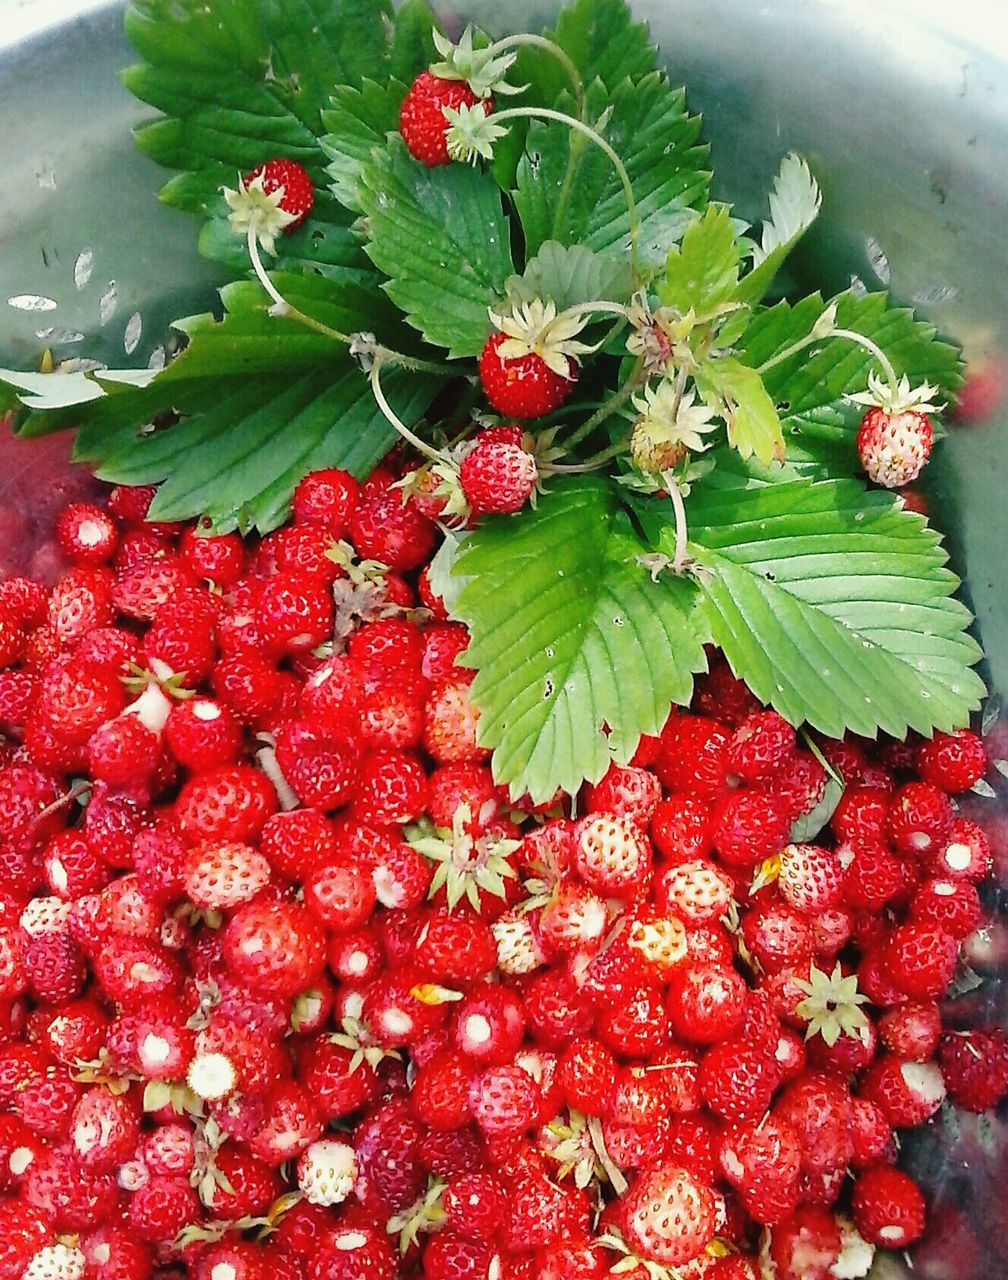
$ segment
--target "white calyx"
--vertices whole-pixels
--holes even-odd
[[[263,188],[263,174],[259,175],[247,184],[239,173],[237,189],[223,188],[224,198],[230,210],[228,220],[234,231],[244,237],[252,230],[261,247],[271,254],[275,252],[275,237],[296,220],[296,216],[279,207],[286,191],[282,185],[268,195]]]
[[[298,1186],[310,1203],[326,1207],[342,1203],[350,1195],[357,1177],[356,1155],[353,1148],[346,1143],[333,1139],[324,1139],[311,1144],[298,1160],[297,1169]]]
[[[218,1053],[198,1054],[191,1062],[187,1076],[187,1083],[196,1095],[206,1101],[218,1101],[233,1091],[237,1083],[237,1075],[233,1065],[225,1055]]]
[[[506,128],[494,122],[481,101],[472,106],[462,102],[458,108],[443,106],[442,111],[449,125],[445,135],[446,150],[450,158],[456,162],[475,164],[481,158],[492,161],[494,144],[507,133]]]
[[[436,29],[432,33],[433,42],[442,60],[431,65],[430,72],[441,79],[466,81],[476,97],[484,98],[491,93],[516,94],[529,86],[509,86],[504,81],[504,77],[517,56],[516,50],[500,53],[491,48],[475,49],[473,42],[473,28],[471,24],[466,27],[456,44]]]
[[[558,314],[554,302],[534,299],[515,307],[510,316],[488,311],[494,325],[508,337],[497,348],[497,355],[503,360],[520,359],[531,354],[537,355],[550,370],[559,376],[569,379],[573,376],[568,358],[590,353],[597,349],[576,339],[589,319],[588,311],[572,309]]]
[[[904,374],[894,388],[884,377],[872,370],[868,374],[868,389],[864,392],[850,394],[847,399],[861,405],[880,408],[890,414],[897,414],[911,409],[923,413],[940,412],[945,406],[935,401],[938,389],[925,381],[914,388]]]

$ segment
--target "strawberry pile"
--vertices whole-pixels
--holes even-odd
[[[1008,1091],[1008,1038],[1000,1031],[945,1031],[939,1004],[983,912],[978,889],[992,868],[985,832],[958,814],[954,798],[984,774],[984,746],[969,730],[919,743],[799,742],[793,727],[759,705],[716,657],[692,704],[595,785],[540,812],[495,786],[468,693],[465,628],[448,620],[425,575],[436,528],[398,488],[392,460],[360,485],[343,471],[313,472],[297,486],[291,523],[256,542],[145,520],[151,489],[114,488],[105,503],[71,502],[58,516],[55,535],[68,564],[51,589],[26,576],[0,583],[0,1015],[0,1280],[134,1280],[183,1272],[200,1280],[534,1280],[595,1280],[613,1271],[636,1280],[825,1280],[866,1275],[876,1247],[904,1249],[926,1230],[923,1194],[895,1164],[898,1131],[926,1123],[947,1097],[972,1112],[993,1108]],[[792,825],[820,805],[829,781],[825,760],[846,788],[818,843],[791,840]]]

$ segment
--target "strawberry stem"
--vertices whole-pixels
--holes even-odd
[[[275,303],[281,314],[292,317],[313,330],[336,341],[347,344],[351,341],[350,336],[333,329],[303,312],[289,303],[277,289],[264,267],[260,256],[256,229],[253,224],[248,230],[247,239],[248,252],[253,269],[258,279],[267,293]]]
[[[674,512],[676,529],[674,556],[670,568],[673,573],[681,575],[686,571],[690,559],[687,553],[687,521],[684,502],[677,478],[670,472],[665,472],[663,476]]]
[[[372,392],[381,412],[401,437],[409,443],[421,454],[434,461],[440,461],[442,457],[441,453],[431,447],[402,423],[388,402],[380,385],[380,377],[383,361],[380,356],[374,360],[369,377]]]
[[[563,442],[568,452],[589,435],[604,421],[618,412],[641,383],[641,372],[643,368],[643,360],[639,359],[630,375],[622,386],[596,409],[594,413]]]
[[[528,33],[523,33],[504,38],[492,44],[484,53],[494,55],[510,49],[521,47],[530,47],[540,49],[554,57],[564,68],[570,81],[576,100],[579,117],[584,118],[585,97],[583,81],[577,67],[565,50],[548,38]]]
[[[545,120],[560,123],[583,135],[601,149],[613,165],[624,191],[629,219],[631,272],[635,290],[638,283],[638,245],[640,222],[630,179],[622,159],[606,139],[584,122],[565,113],[542,107],[516,107],[494,114],[491,119],[498,125],[510,119],[524,118]]]
[[[898,396],[899,381],[892,363],[886,354],[873,340],[862,334],[852,330],[834,327],[824,332],[813,332],[787,346],[756,368],[760,375],[811,346],[834,337],[851,341],[872,355],[879,363],[894,398]]]

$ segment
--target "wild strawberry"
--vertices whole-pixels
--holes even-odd
[[[480,987],[470,994],[458,1005],[453,1018],[453,1038],[460,1051],[474,1062],[490,1066],[502,1065],[513,1060],[515,1053],[521,1044],[525,1029],[525,1018],[522,1003],[513,993],[499,986]]]
[[[423,654],[421,662],[421,672],[427,678],[433,680],[441,679],[451,674],[455,669],[456,658],[467,649],[469,641],[469,632],[461,623],[446,622],[429,626],[425,631],[423,637]]]
[[[691,1043],[706,1044],[725,1039],[740,1026],[744,1014],[747,991],[741,976],[733,969],[693,963],[682,966],[673,976],[670,984],[667,1007],[672,1028],[679,1037]]]
[[[56,538],[64,554],[75,564],[85,566],[100,565],[112,559],[118,546],[119,534],[115,523],[103,509],[93,503],[71,503],[62,510],[56,521]]]
[[[203,840],[229,840],[244,841],[259,836],[266,821],[277,808],[277,799],[273,786],[260,770],[244,765],[235,765],[216,769],[192,778],[182,787],[174,806],[175,822],[179,831],[191,845]]]
[[[502,973],[512,975],[527,975],[544,964],[545,954],[529,916],[518,912],[507,912],[491,924],[492,935],[497,949],[497,965]]]
[[[223,932],[222,944],[225,963],[236,980],[270,996],[291,997],[306,989],[323,969],[325,955],[324,933],[309,911],[299,905],[285,902],[266,902],[261,900],[247,903],[235,911]]]
[[[1002,1030],[984,1031],[977,1030],[963,1033],[950,1033],[943,1038],[939,1058],[941,1069],[950,1097],[960,1106],[970,1111],[981,1112],[993,1110],[1008,1093],[1008,1035]]]
[[[29,976],[28,989],[37,1000],[49,1003],[56,1003],[74,999],[82,993],[87,982],[87,966],[83,953],[68,933],[50,932],[31,938],[25,951],[25,964]]]
[[[427,777],[419,761],[408,753],[389,750],[379,750],[371,753],[362,763],[353,812],[364,822],[376,825],[405,824],[416,820],[426,808],[427,796]]]
[[[893,930],[886,952],[891,982],[908,996],[917,999],[932,999],[944,994],[954,974],[958,951],[956,939],[941,927],[926,923],[911,923],[898,926]]]
[[[420,513],[413,502],[403,503],[400,490],[387,487],[362,496],[350,519],[350,535],[354,546],[361,558],[377,560],[400,574],[417,568],[430,556],[435,544],[434,525]]]
[[[51,593],[48,611],[48,621],[60,643],[67,644],[77,640],[95,628],[110,626],[114,622],[113,577],[109,569],[99,568],[75,568],[64,574]]]
[[[975,886],[966,881],[946,879],[931,879],[923,882],[915,892],[910,911],[910,922],[923,923],[939,926],[961,943],[973,932],[980,921],[982,910],[980,899]]]
[[[912,1002],[908,1001],[886,1011],[878,1021],[878,1030],[883,1044],[896,1055],[903,1059],[920,1062],[925,1062],[933,1056],[938,1047],[942,1029],[941,1019],[937,1004],[933,1002]]]
[[[754,1122],[766,1111],[780,1079],[779,1070],[768,1048],[739,1039],[719,1044],[708,1050],[701,1061],[699,1076],[700,1090],[708,1108],[722,1118],[735,1122]]]
[[[425,725],[423,737],[424,748],[439,764],[462,763],[478,763],[489,758],[489,750],[476,744],[479,714],[469,695],[469,688],[473,679],[473,672],[457,671],[435,685],[427,699],[424,707]]]
[[[309,1203],[330,1207],[343,1202],[349,1196],[357,1175],[356,1155],[352,1146],[336,1140],[328,1139],[314,1142],[301,1154],[297,1164],[297,1183]]]
[[[711,818],[711,837],[715,849],[723,861],[731,867],[747,868],[778,852],[787,842],[789,827],[788,815],[781,800],[765,792],[752,788],[725,792],[713,807]]]
[[[424,70],[413,82],[402,104],[399,120],[399,130],[408,149],[415,158],[429,168],[450,163],[446,137],[449,125],[444,108],[457,109],[463,106],[472,107],[481,101],[485,112],[492,112],[492,98],[480,99],[465,80],[445,78],[434,74],[431,70]]]
[[[123,614],[140,621],[152,622],[161,607],[171,600],[173,596],[195,585],[194,580],[186,564],[174,554],[166,554],[160,558],[148,560],[128,570],[119,572],[113,590],[113,598],[116,608]]]
[[[139,1132],[138,1117],[130,1100],[103,1087],[92,1087],[81,1097],[74,1110],[70,1133],[72,1143],[78,1159],[86,1166],[98,1172],[109,1172],[131,1157],[135,1153]]]
[[[618,1212],[625,1240],[632,1250],[643,1258],[674,1266],[686,1264],[699,1255],[714,1234],[716,1222],[715,1202],[711,1188],[685,1169],[672,1165],[662,1165],[642,1175],[621,1200]]]
[[[92,777],[113,785],[123,786],[132,783],[146,783],[152,778],[158,766],[161,754],[159,737],[143,721],[140,715],[127,713],[117,716],[98,727],[90,736],[87,743],[88,769]]]
[[[655,980],[667,980],[671,973],[686,960],[689,953],[685,927],[677,918],[655,913],[645,912],[636,914],[630,924],[626,934],[626,946],[640,963],[646,975]]]
[[[260,850],[272,867],[279,875],[301,882],[315,867],[323,864],[334,857],[338,848],[335,828],[329,819],[313,810],[304,809],[272,815],[264,824],[260,844]]]
[[[459,471],[460,484],[473,514],[500,514],[516,512],[522,508],[531,496],[538,478],[535,456],[520,445],[493,439],[486,439],[485,433],[476,437],[471,448],[462,459]]]
[[[357,1111],[366,1104],[373,1102],[380,1092],[380,1083],[367,1062],[355,1062],[353,1050],[321,1038],[311,1041],[302,1052],[298,1065],[298,1079],[315,1102],[324,1120],[331,1122]]]
[[[165,726],[165,736],[168,746],[176,760],[194,773],[204,773],[234,763],[238,758],[241,748],[242,736],[239,722],[227,707],[209,698],[193,698],[173,703]]]
[[[191,901],[198,907],[214,910],[228,910],[255,897],[268,883],[270,876],[269,864],[258,850],[238,841],[203,841],[187,851],[184,875],[185,891]]]
[[[851,1202],[854,1222],[862,1236],[871,1243],[894,1249],[902,1249],[921,1237],[924,1230],[926,1213],[924,1200],[918,1187],[908,1176],[887,1165],[878,1165],[861,1171],[856,1179]]]
[[[839,1258],[842,1245],[840,1233],[834,1215],[822,1206],[804,1206],[772,1229],[769,1242],[769,1252],[778,1280],[830,1280],[836,1273],[833,1269]]]
[[[659,802],[653,814],[650,825],[651,839],[657,850],[670,863],[690,862],[707,857],[710,852],[710,813],[708,805],[697,797],[675,795]]]
[[[518,1066],[507,1065],[489,1068],[470,1084],[468,1098],[470,1111],[483,1132],[490,1135],[517,1134],[531,1127],[537,1118],[539,1101],[538,1091],[532,1078]]]
[[[212,1191],[209,1195],[209,1180],[199,1188],[206,1206],[225,1220],[232,1220],[246,1216],[258,1216],[264,1214],[279,1194],[282,1185],[277,1171],[266,1165],[245,1148],[236,1144],[227,1144],[214,1153],[213,1161],[216,1171]],[[207,1184],[207,1192],[202,1191]]]
[[[729,743],[727,757],[730,770],[746,782],[759,782],[774,775],[793,752],[796,741],[796,731],[776,711],[768,710],[752,713],[737,727]]]
[[[784,1089],[775,1106],[775,1114],[780,1121],[789,1125],[798,1135],[804,1169],[812,1173],[823,1173],[844,1167],[850,1158],[851,1146],[850,1130],[851,1098],[849,1089],[841,1080],[828,1074],[809,1072],[795,1080]]]
[[[117,676],[103,668],[71,660],[47,672],[42,686],[39,705],[46,723],[61,740],[73,744],[84,744],[96,729],[121,711],[125,702],[124,692]]]
[[[533,344],[504,332],[492,334],[479,356],[479,373],[484,392],[495,409],[506,416],[522,420],[541,417],[559,408],[573,391],[578,371],[577,362],[560,349],[549,364]],[[509,350],[516,345],[524,350],[523,354],[501,354],[501,348]]]
[[[717,798],[725,789],[728,766],[727,756],[730,733],[726,725],[704,717],[674,713],[669,718],[660,735],[660,749],[654,768],[665,789],[709,800]]]
[[[922,745],[917,757],[917,766],[923,780],[938,786],[947,792],[956,793],[967,791],[985,774],[987,763],[986,752],[981,738],[970,730],[962,729],[949,734],[936,731],[933,737]]]
[[[843,898],[846,905],[855,910],[876,913],[899,894],[905,883],[900,863],[881,843],[863,845],[858,848],[848,866],[843,888]]]
[[[398,1259],[385,1235],[383,1227],[349,1221],[325,1235],[306,1262],[308,1280],[395,1280],[398,1269]]]
[[[578,874],[590,887],[607,896],[632,897],[644,886],[651,867],[651,850],[646,836],[631,822],[602,813],[593,813],[580,821],[575,828],[575,857]]]
[[[863,417],[858,428],[856,443],[861,464],[871,480],[887,488],[898,488],[910,483],[917,478],[930,456],[932,444],[932,429],[928,417],[920,409],[911,408],[890,412],[877,406],[868,410]]]
[[[701,859],[675,865],[663,871],[656,880],[656,904],[658,908],[681,919],[690,927],[719,919],[727,910],[732,899],[734,886],[726,874],[711,862]]]
[[[311,472],[301,479],[295,489],[292,501],[293,518],[297,525],[316,525],[322,527],[336,540],[345,536],[350,517],[358,500],[359,487],[354,477],[344,470],[331,468]]]
[[[293,218],[282,228],[286,232],[293,231],[306,219],[314,204],[314,187],[310,176],[301,164],[291,159],[275,158],[254,168],[243,180],[246,187],[257,184],[267,196],[279,196],[278,207]]]
[[[879,1106],[889,1124],[894,1128],[908,1128],[921,1124],[937,1111],[945,1097],[946,1090],[941,1071],[934,1063],[904,1062],[892,1055],[884,1054],[873,1063],[864,1074],[858,1094]]]
[[[131,1227],[141,1239],[154,1243],[171,1241],[185,1225],[197,1221],[200,1214],[200,1204],[188,1178],[176,1175],[154,1175],[129,1198],[128,1217]]]
[[[984,831],[975,823],[957,816],[948,840],[944,847],[927,855],[927,864],[934,874],[951,879],[960,879],[976,883],[985,879],[990,873],[992,862],[990,843]]]
[[[911,782],[904,785],[890,801],[885,821],[885,833],[895,850],[906,857],[926,858],[949,841],[954,821],[954,812],[945,793],[932,784],[925,782]]]
[[[599,1010],[596,1023],[596,1034],[601,1042],[614,1052],[630,1057],[647,1058],[660,1053],[668,1041],[668,1018],[660,989],[651,983],[619,985],[612,991],[611,996]]]

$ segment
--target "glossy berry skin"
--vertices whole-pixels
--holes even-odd
[[[573,391],[578,371],[576,362],[567,356],[569,376],[564,377],[556,373],[534,352],[515,358],[502,358],[497,350],[507,338],[503,333],[496,333],[488,340],[479,357],[479,376],[486,396],[496,410],[508,417],[523,420],[541,417],[559,408]]]
[[[620,1216],[626,1241],[641,1257],[678,1267],[698,1256],[714,1233],[716,1217],[712,1190],[686,1169],[665,1165],[649,1171],[631,1188],[620,1207]]]
[[[856,437],[856,445],[861,464],[871,480],[886,488],[901,488],[916,479],[929,459],[932,446],[932,429],[928,416],[916,409],[891,414],[878,407],[872,407],[862,418]]]
[[[430,168],[450,163],[446,140],[449,123],[443,112],[444,107],[456,109],[463,105],[474,107],[480,100],[465,80],[444,79],[425,69],[413,82],[402,104],[399,120],[399,129],[409,151],[421,163]],[[487,112],[492,111],[492,101],[484,98],[483,105]]]
[[[477,437],[473,447],[462,460],[459,473],[461,486],[473,514],[506,514],[520,510],[532,494],[538,475],[535,457],[519,445]]]
[[[861,1172],[856,1181],[852,1197],[852,1211],[855,1224],[863,1237],[871,1243],[890,1249],[902,1249],[916,1241],[923,1234],[926,1217],[925,1203],[919,1188],[907,1175],[886,1165],[878,1165]]]
[[[280,201],[280,207],[296,219],[284,228],[285,233],[293,231],[308,217],[314,202],[314,187],[310,176],[302,165],[293,160],[276,158],[256,167],[244,177],[245,186],[261,177],[263,190],[268,196],[283,187],[284,193]]]
[[[984,776],[987,764],[987,755],[981,738],[970,730],[964,729],[948,734],[938,731],[920,747],[917,757],[917,766],[922,778],[949,793],[955,794],[967,791]]]
[[[962,1034],[951,1033],[943,1038],[938,1061],[950,1096],[955,1103],[968,1110],[979,1113],[992,1110],[1008,1093],[1008,1035],[1002,1030],[973,1031]]]
[[[334,539],[341,539],[346,533],[350,519],[359,499],[359,485],[354,477],[342,469],[331,468],[311,472],[297,484],[292,499],[292,512],[295,523],[317,526],[323,529]]]

